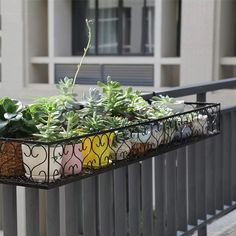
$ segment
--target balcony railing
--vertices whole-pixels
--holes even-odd
[[[80,235],[87,236],[137,236],[141,235],[146,236],[159,235],[163,236],[188,235],[197,230],[200,235],[207,235],[207,224],[219,217],[223,216],[236,207],[236,147],[235,143],[236,137],[236,104],[229,108],[223,108],[221,115],[221,134],[188,146],[179,148],[164,154],[95,176],[49,190],[40,190],[27,187],[16,187],[12,185],[2,185],[0,195],[3,199],[2,209],[3,213],[0,222],[5,236],[27,235],[74,236]],[[174,89],[162,93],[177,97],[186,95],[197,94],[198,101],[205,102],[206,92],[222,89],[236,87],[236,78],[197,86]]]

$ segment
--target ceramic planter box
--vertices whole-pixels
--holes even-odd
[[[111,159],[114,160],[122,160],[127,158],[130,153],[132,148],[132,144],[130,140],[125,140],[122,142],[117,144],[116,147],[112,146],[111,151]]]
[[[198,115],[198,116],[193,118],[192,126],[193,134],[194,136],[199,135],[206,135],[208,131],[207,126],[208,128],[208,123],[207,125],[208,120],[208,116],[206,115]]]
[[[82,143],[73,143],[65,145],[63,152],[62,165],[62,173],[65,175],[70,175],[79,174],[82,170],[83,162],[82,147]]]
[[[113,133],[103,133],[105,134],[101,134],[85,137],[87,138],[83,138],[82,145],[83,165],[84,167],[89,168],[100,168],[106,166],[110,164],[110,157],[112,142],[114,135]]]
[[[208,129],[208,116],[199,114],[199,115],[193,117],[191,120],[183,122],[183,124],[179,124],[178,126],[178,130],[175,135],[175,138],[178,139],[184,139],[188,138],[192,136],[205,135],[207,135]]]
[[[185,105],[183,100],[179,100],[179,101],[174,102],[176,103],[166,103],[165,105],[172,110],[173,113],[180,113],[184,112],[184,107]]]
[[[35,181],[41,182],[50,181],[48,182],[54,181],[60,178],[61,176],[62,159],[63,151],[63,147],[62,145],[52,146],[32,144],[22,144],[22,148],[23,160],[25,172],[25,176]]]

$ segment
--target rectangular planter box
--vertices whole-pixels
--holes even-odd
[[[185,103],[186,112],[156,120],[152,120],[134,124],[129,126],[100,132],[95,134],[85,135],[64,140],[60,140],[53,142],[39,142],[30,140],[8,139],[1,139],[1,143],[9,144],[14,143],[9,150],[10,157],[14,159],[12,148],[17,146],[15,158],[19,158],[19,152],[22,156],[23,174],[21,172],[15,175],[14,169],[6,173],[14,173],[6,175],[1,169],[5,169],[9,164],[9,158],[0,160],[0,181],[2,183],[46,189],[56,187],[127,165],[153,157],[207,138],[219,134],[220,130],[220,105],[211,103]],[[6,157],[9,151],[5,148],[0,150],[0,158]],[[6,147],[11,145],[4,145]],[[21,148],[19,151],[19,144]]]

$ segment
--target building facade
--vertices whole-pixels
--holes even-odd
[[[55,83],[65,76],[73,76],[80,59],[87,36],[84,19],[88,18],[93,20],[92,31],[92,43],[89,54],[86,58],[80,74],[77,88],[78,92],[85,91],[99,80],[105,80],[107,75],[111,75],[114,80],[118,80],[125,85],[131,85],[145,91],[157,90],[161,87],[179,86],[204,82],[236,76],[236,19],[235,15],[236,9],[236,0],[1,0],[1,29],[0,33],[1,45],[1,71],[0,94],[26,99],[35,96],[56,94]]]

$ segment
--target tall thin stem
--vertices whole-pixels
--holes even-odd
[[[84,47],[84,52],[79,64],[77,66],[77,70],[75,74],[73,79],[72,92],[73,93],[77,77],[81,67],[83,63],[85,57],[91,45],[91,29],[90,25],[91,21],[87,19],[86,20],[86,24],[88,31],[88,41],[86,47],[85,49]]]

